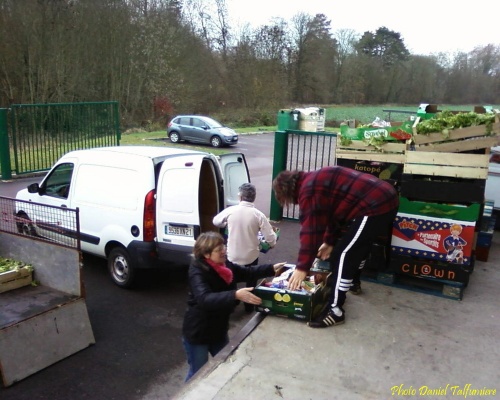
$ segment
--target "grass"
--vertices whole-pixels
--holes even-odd
[[[167,138],[166,133],[163,129],[162,131],[126,133],[122,134],[120,144],[121,146],[134,145],[155,146],[160,147],[170,147],[183,148],[193,150],[213,153],[215,155],[219,155],[224,154],[230,151],[230,148],[225,147],[219,148],[215,148],[209,145],[196,145],[180,142],[182,143],[172,144]]]

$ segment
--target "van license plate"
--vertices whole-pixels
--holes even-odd
[[[166,234],[182,236],[187,236],[192,237],[193,235],[193,229],[188,227],[178,227],[167,225],[165,228]]]

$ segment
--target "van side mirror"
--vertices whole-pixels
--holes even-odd
[[[29,185],[28,188],[27,187],[29,193],[38,193],[39,191],[39,184],[37,183],[33,183]]]

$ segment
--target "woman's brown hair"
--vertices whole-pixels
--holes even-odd
[[[272,185],[276,199],[282,207],[292,204],[297,204],[298,201],[297,196],[298,191],[297,184],[300,177],[301,173],[300,171],[282,171],[274,178]]]
[[[193,256],[197,259],[203,259],[205,255],[213,252],[215,248],[221,245],[224,245],[224,239],[222,235],[217,232],[210,231],[200,234],[195,243],[193,250]]]

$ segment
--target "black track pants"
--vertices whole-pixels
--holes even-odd
[[[329,301],[332,308],[337,306],[342,307],[346,298],[346,294],[351,286],[354,277],[359,276],[359,270],[360,266],[364,265],[364,261],[368,258],[372,243],[380,236],[386,236],[390,234],[392,228],[392,224],[398,210],[394,210],[388,213],[376,216],[355,218],[350,224],[347,231],[335,246],[330,257],[330,262],[332,266],[332,273],[329,277],[327,283],[332,288]]]

